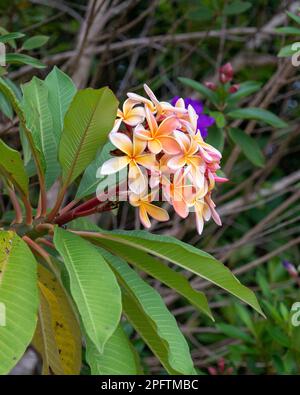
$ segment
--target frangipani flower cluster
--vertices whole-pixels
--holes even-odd
[[[138,208],[141,222],[148,229],[151,225],[149,216],[159,221],[167,221],[169,216],[166,210],[154,204],[155,201],[168,201],[180,217],[186,218],[190,211],[195,211],[197,230],[201,234],[204,223],[212,217],[217,224],[221,226],[221,220],[215,209],[215,205],[211,196],[216,182],[224,182],[228,180],[220,177],[216,173],[220,166],[221,153],[216,149],[204,141],[199,129],[199,116],[192,105],[185,102],[182,98],[178,98],[171,103],[159,101],[148,86],[143,85],[148,98],[132,93],[127,93],[128,98],[118,112],[114,127],[110,134],[110,141],[117,148],[113,152],[114,157],[105,162],[102,166],[101,171],[102,175],[108,175],[120,172],[123,168],[128,168],[128,195],[131,205]],[[206,128],[212,124],[211,120],[207,119]]]

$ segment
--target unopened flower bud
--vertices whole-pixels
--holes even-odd
[[[216,84],[212,82],[205,82],[205,86],[209,89],[215,91],[217,88]]]
[[[223,84],[231,81],[233,77],[234,71],[233,73],[233,69],[231,63],[226,63],[226,64],[221,67],[220,66],[219,73],[219,78],[221,83],[223,83]]]
[[[240,86],[239,84],[236,84],[232,85],[229,89],[229,93],[233,94],[234,93],[235,93],[239,90]]]

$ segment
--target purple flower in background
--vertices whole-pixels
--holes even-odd
[[[193,107],[197,115],[198,115],[197,126],[201,134],[201,135],[204,139],[207,137],[208,133],[208,128],[214,124],[215,122],[214,118],[211,117],[203,113],[204,109],[203,104],[201,101],[190,98],[185,98],[184,101],[186,109],[190,105]],[[171,104],[174,106],[179,98],[179,96],[175,96],[171,101]]]
[[[294,265],[290,262],[286,260],[283,260],[282,262],[283,266],[292,277],[298,277],[298,272]]]

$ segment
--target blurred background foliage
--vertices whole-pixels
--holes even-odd
[[[201,374],[300,374],[300,328],[291,325],[291,306],[300,299],[299,287],[300,241],[300,158],[299,100],[300,96],[299,68],[292,66],[290,58],[278,58],[277,53],[286,45],[300,39],[295,33],[285,34],[276,31],[280,26],[296,26],[286,15],[286,9],[296,14],[300,3],[296,1],[265,0],[249,1],[223,0],[107,0],[88,1],[0,0],[0,23],[2,36],[6,32],[21,32],[27,36],[17,41],[15,53],[25,52],[20,43],[29,37],[44,36],[48,37],[36,47],[26,49],[26,53],[44,64],[46,68],[34,68],[32,64],[9,64],[7,77],[18,87],[21,82],[28,81],[33,75],[45,77],[55,64],[72,77],[78,87],[109,85],[122,102],[127,91],[142,92],[142,86],[145,81],[161,99],[168,100],[175,96],[198,98],[205,102],[206,112],[213,109],[211,101],[177,78],[184,77],[200,82],[218,82],[218,71],[223,64],[230,62],[233,68],[235,85],[255,80],[261,87],[238,102],[241,108],[255,107],[271,111],[287,123],[284,127],[271,126],[262,120],[228,120],[226,127],[220,127],[224,142],[222,170],[231,181],[218,187],[215,197],[223,222],[223,228],[209,223],[200,237],[196,233],[193,219],[183,220],[174,215],[168,224],[154,224],[151,232],[170,234],[209,252],[224,262],[247,285],[256,291],[267,317],[267,321],[220,291],[213,289],[204,281],[189,279],[196,289],[206,289],[217,322],[212,322],[168,289],[157,283],[153,284],[164,297],[189,341],[195,363]],[[231,128],[237,126],[253,138],[264,154],[264,164],[258,168],[227,135]],[[131,229],[140,227],[134,210],[123,204],[113,215],[109,213],[93,219],[103,227]],[[18,128],[3,109],[0,118],[0,133],[15,146],[19,146]],[[160,373],[161,369],[155,358],[150,357],[142,339],[134,338],[135,346],[140,350],[152,373]],[[1,210],[9,217],[9,208],[1,197]],[[215,132],[209,128],[210,139]],[[287,261],[291,264],[283,266],[283,261]]]

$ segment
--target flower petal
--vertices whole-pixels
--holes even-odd
[[[115,157],[110,159],[103,164],[101,168],[101,174],[103,175],[107,175],[115,173],[127,166],[130,161],[130,159],[126,156],[122,156],[120,157]]]
[[[153,154],[144,154],[136,157],[135,159],[138,164],[143,166],[148,169],[153,169],[153,170],[157,168],[157,164],[155,155]]]
[[[113,145],[115,146],[123,152],[127,154],[128,156],[132,156],[133,150],[133,144],[129,137],[126,135],[122,133],[111,133],[109,137]]]
[[[151,152],[155,154],[156,154],[160,153],[163,147],[159,139],[153,139],[148,142],[148,147]]]
[[[179,128],[181,124],[180,123],[178,119],[172,116],[170,116],[162,121],[157,130],[156,134],[157,138],[159,136],[167,136],[171,134],[175,129]]]
[[[136,135],[134,133],[133,138],[133,155],[135,158],[143,153],[147,145],[147,143],[146,141],[141,139]]]
[[[139,209],[139,216],[141,223],[145,226],[143,227],[149,228],[151,227],[151,223],[149,219],[148,214],[144,205],[141,205]]]
[[[168,137],[160,137],[159,139],[163,149],[165,153],[172,155],[179,154],[181,150],[181,148],[176,139],[170,136],[166,136]]]
[[[183,200],[172,200],[173,207],[175,211],[180,217],[185,218],[187,217],[189,213],[188,206]]]
[[[168,161],[168,165],[170,168],[175,170],[181,168],[185,166],[186,162],[186,161],[183,155],[176,155]]]
[[[169,216],[168,212],[164,209],[160,207],[158,207],[150,203],[144,203],[144,206],[147,211],[149,215],[158,221],[167,221],[169,220]]]

